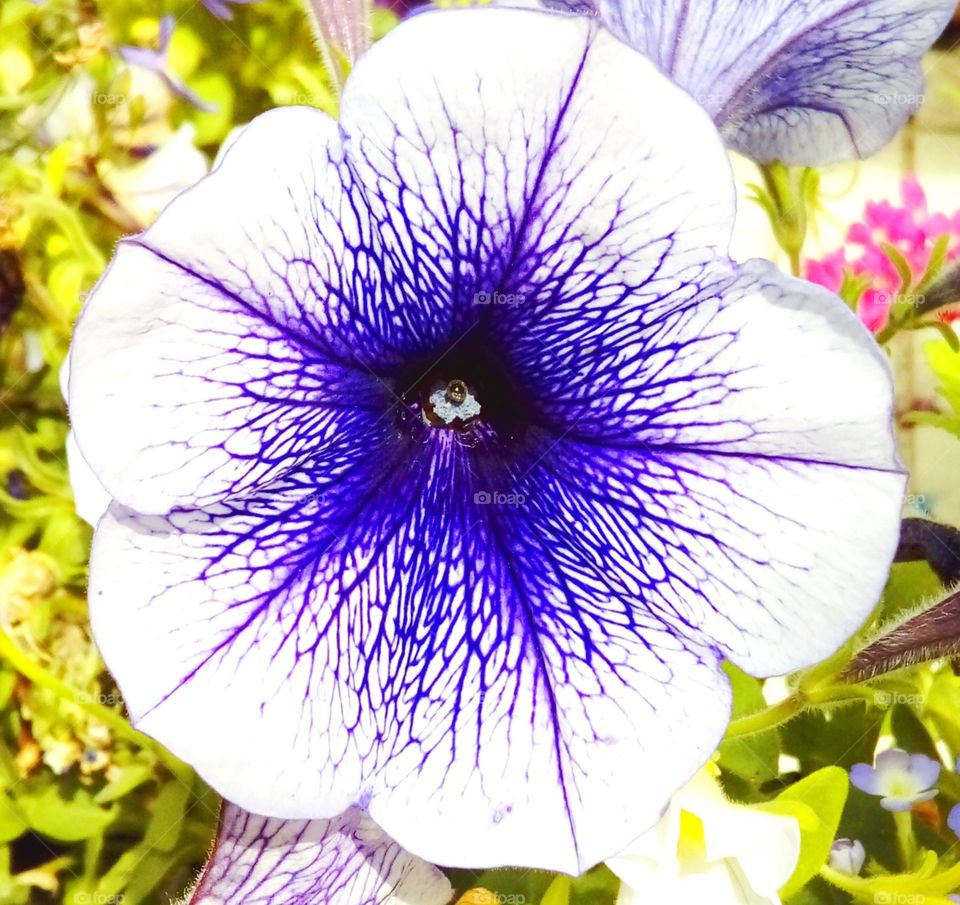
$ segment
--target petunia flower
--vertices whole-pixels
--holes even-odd
[[[453,889],[441,871],[400,849],[362,812],[353,808],[334,820],[288,821],[257,817],[225,802],[217,842],[197,886],[186,905],[276,905],[280,903],[322,903],[326,905],[444,905],[452,899]]]
[[[806,278],[834,291],[839,291],[847,275],[865,280],[869,285],[858,303],[858,313],[868,328],[876,332],[886,326],[892,305],[902,287],[902,277],[884,246],[891,246],[901,254],[917,284],[930,267],[938,241],[947,238],[946,262],[960,261],[960,210],[949,215],[930,211],[926,194],[918,180],[912,176],[904,179],[901,185],[901,202],[899,206],[888,201],[870,202],[865,206],[862,222],[850,225],[847,235],[847,246],[821,259],[808,261],[806,265]]]
[[[715,779],[704,769],[674,797],[662,820],[618,857],[607,861],[607,866],[622,879],[617,905],[645,905],[649,903],[692,903],[702,901],[720,905],[780,905],[779,889],[786,884],[796,867],[800,852],[800,828],[796,818],[767,813],[727,801]]]
[[[156,48],[154,49],[124,45],[119,48],[120,55],[130,66],[138,66],[154,72],[163,79],[172,93],[184,99],[202,111],[215,112],[217,106],[203,100],[184,83],[169,67],[169,49],[175,26],[175,18],[171,15],[166,15],[160,21]]]
[[[904,750],[895,748],[884,751],[876,756],[874,766],[863,763],[854,764],[850,772],[851,783],[865,793],[881,797],[881,807],[894,812],[909,810],[914,804],[932,799],[937,793],[936,785],[941,768],[938,762],[922,754],[910,754]]]
[[[691,5],[690,0],[587,0],[603,22],[620,38],[646,55],[708,110],[730,147],[762,163],[772,162],[816,166],[840,159],[869,156],[888,142],[922,102],[924,89],[921,58],[945,28],[956,9],[955,0],[759,0],[707,0]],[[580,7],[583,0],[566,0],[565,6]]]
[[[840,838],[835,841],[831,847],[829,855],[829,864],[831,868],[841,873],[851,876],[858,876],[862,870],[866,857],[865,848],[859,840],[853,840],[845,838]]]
[[[735,197],[726,151],[704,111],[643,58],[586,18],[493,8],[424,13],[404,23],[360,58],[344,89],[339,123],[314,108],[278,108],[248,124],[209,176],[170,204],[145,234],[125,240],[83,309],[72,346],[69,403],[79,451],[114,501],[97,526],[89,576],[94,633],[136,724],[195,767],[222,795],[250,812],[294,819],[329,818],[358,805],[408,852],[445,865],[519,864],[577,872],[621,850],[658,820],[669,799],[712,753],[728,721],[730,697],[722,657],[755,675],[781,675],[824,658],[857,628],[876,602],[897,542],[904,481],[893,446],[889,371],[870,336],[838,297],[757,261],[738,266],[728,258]]]

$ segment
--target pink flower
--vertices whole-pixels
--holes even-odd
[[[944,235],[950,236],[947,258],[949,263],[960,259],[960,210],[950,216],[929,211],[926,194],[916,178],[911,176],[904,179],[901,185],[902,207],[896,207],[889,201],[869,202],[864,209],[863,222],[851,225],[846,236],[847,245],[819,260],[809,260],[806,264],[806,278],[835,292],[839,291],[846,275],[864,279],[868,286],[858,302],[858,312],[865,325],[874,332],[881,330],[887,322],[891,305],[902,288],[899,273],[882,246],[887,245],[895,247],[908,263],[916,284],[927,272],[936,242]]]

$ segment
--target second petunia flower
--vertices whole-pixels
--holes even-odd
[[[329,818],[358,805],[408,852],[447,866],[518,864],[576,872],[618,852],[656,821],[670,798],[713,752],[730,715],[724,656],[754,675],[782,674],[828,656],[872,609],[894,550],[904,481],[894,452],[888,367],[867,333],[838,297],[757,261],[738,267],[728,257],[735,189],[721,140],[705,111],[643,58],[586,19],[502,8],[426,13],[403,24],[359,61],[344,90],[339,123],[309,108],[275,110],[252,122],[208,178],[176,200],[142,236],[126,240],[81,314],[71,356],[70,405],[80,451],[115,501],[96,527],[89,592],[95,635],[136,724],[188,761],[229,800],[252,812],[286,818]]]

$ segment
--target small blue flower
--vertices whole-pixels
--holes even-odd
[[[175,26],[175,18],[171,15],[167,15],[160,20],[157,47],[153,49],[124,45],[119,48],[120,56],[130,65],[139,66],[154,72],[161,77],[171,92],[181,97],[204,112],[215,112],[217,106],[203,100],[186,86],[184,82],[169,69],[168,55],[171,40]]]
[[[960,804],[956,804],[951,810],[947,818],[947,826],[960,838]]]
[[[852,876],[860,875],[866,855],[863,844],[858,840],[853,840],[845,838],[840,838],[833,843],[829,855],[829,866],[837,872]]]
[[[922,754],[911,754],[901,749],[890,749],[877,755],[874,767],[864,763],[855,764],[850,771],[850,780],[855,787],[868,794],[881,796],[881,806],[890,811],[908,811],[914,804],[932,799],[937,793],[936,785],[941,768],[939,763]]]

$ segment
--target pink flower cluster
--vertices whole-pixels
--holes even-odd
[[[901,278],[882,246],[886,243],[897,248],[908,262],[916,283],[927,271],[936,242],[943,234],[951,237],[948,253],[948,261],[960,260],[960,210],[950,216],[940,213],[930,213],[925,192],[915,177],[907,177],[901,185],[902,207],[895,207],[890,201],[870,202],[865,207],[863,222],[852,225],[847,232],[847,246],[827,255],[823,260],[811,260],[806,263],[806,278],[835,292],[840,290],[846,273],[869,280],[869,287],[860,299],[858,310],[861,319],[870,330],[877,332],[886,325],[892,303],[901,289]]]

